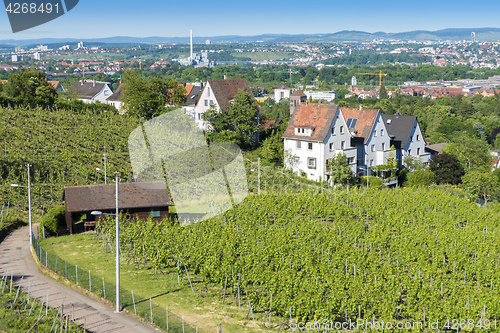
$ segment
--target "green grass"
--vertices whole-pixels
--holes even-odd
[[[9,293],[9,284],[6,285],[8,286],[4,289],[5,293],[0,293],[0,332],[19,333],[25,333],[36,323],[39,317],[42,317],[38,324],[38,332],[49,332],[53,324],[58,311],[59,309],[49,308],[45,316],[46,310],[42,306],[41,302],[36,301],[34,306],[32,302],[34,298],[30,298],[30,302],[28,306],[26,303],[27,299],[27,294],[20,293],[16,300],[17,289],[14,287],[12,293]],[[71,324],[70,332],[83,332],[83,329],[76,324]],[[60,319],[57,319],[56,323],[60,328]],[[14,299],[16,302],[14,305]]]
[[[232,52],[231,54],[236,58],[249,58],[254,61],[274,60],[279,59],[288,59],[293,56],[293,54],[285,52]]]
[[[183,316],[187,324],[193,327],[198,327],[200,332],[212,332],[216,330],[217,325],[220,321],[224,332],[259,332],[272,331],[267,328],[262,328],[264,313],[254,313],[256,321],[246,319],[248,308],[248,301],[242,297],[241,302],[241,311],[239,311],[237,301],[228,287],[224,306],[218,296],[221,286],[209,286],[207,297],[200,277],[194,276],[193,272],[188,272],[195,292],[193,294],[185,272],[181,275],[179,286],[176,267],[171,267],[165,271],[156,273],[151,264],[147,262],[145,270],[142,264],[134,264],[127,256],[128,248],[122,249],[124,258],[121,263],[121,287],[128,292],[122,291],[121,304],[129,311],[134,313],[133,305],[130,291],[134,292],[137,311],[142,312],[145,318],[149,320],[149,296],[154,304],[159,307],[163,317],[166,305],[171,312],[179,317]],[[98,296],[102,296],[102,276],[106,282],[115,283],[115,254],[102,247],[102,241],[97,241],[93,232],[88,233],[40,240],[40,244],[43,249],[58,256],[58,268],[59,274],[64,275],[62,259],[68,261],[68,268],[70,264],[78,266],[79,273],[79,285],[84,288],[88,288],[88,271],[100,278],[92,280],[92,289]],[[112,286],[106,286],[106,295],[108,299],[114,299],[114,291]],[[272,318],[272,327],[277,328],[281,322],[278,318]],[[200,290],[203,286],[203,291],[200,297]],[[159,314],[154,314],[152,318],[156,318]],[[42,255],[42,263],[46,264]],[[169,323],[174,321],[173,315]],[[75,274],[68,271],[68,279],[70,274]]]

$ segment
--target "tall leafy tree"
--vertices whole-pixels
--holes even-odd
[[[150,119],[169,110],[165,109],[166,105],[176,105],[186,100],[186,92],[185,88],[181,86],[174,80],[170,78],[160,78],[152,77],[145,79],[140,76],[137,71],[127,71],[124,76],[123,98],[128,114],[146,119]]]
[[[349,164],[347,156],[343,152],[335,155],[332,159],[328,160],[326,167],[329,173],[331,178],[330,178],[333,183],[340,183],[344,184],[353,182],[354,177],[353,173]]]
[[[213,108],[204,113],[203,119],[209,122],[215,135],[214,140],[229,140],[236,143],[242,147],[247,147],[251,146],[255,143],[255,139],[260,127],[257,120],[259,111],[256,100],[248,93],[243,90],[238,90],[231,103],[229,111],[218,111]]]
[[[33,107],[38,105],[44,107],[49,106],[54,104],[57,98],[57,93],[54,87],[48,83],[44,74],[40,71],[35,70],[33,67],[24,71],[20,71],[13,74],[9,75],[9,83],[4,88],[6,95],[12,98],[16,102],[20,104],[29,105]]]
[[[449,184],[456,185],[461,183],[461,177],[465,174],[464,169],[460,163],[459,159],[455,156],[450,154],[442,153],[434,156],[430,163],[429,169],[434,173],[436,177],[435,179],[438,184]]]
[[[473,170],[465,175],[462,179],[463,183],[463,187],[465,187],[472,196],[483,199],[486,203],[496,196],[500,195],[500,183],[497,176],[491,172],[484,172]]]
[[[466,132],[461,132],[458,137],[444,149],[444,152],[457,156],[465,171],[481,169],[481,170],[485,171],[489,169],[489,161],[490,157],[488,144],[483,140],[473,136]]]

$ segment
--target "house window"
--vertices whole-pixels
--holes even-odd
[[[419,141],[419,135],[416,136],[416,141]]]
[[[305,129],[303,127],[301,130],[302,135],[303,134],[305,133]]]
[[[349,157],[348,160],[348,164],[353,164],[354,162],[354,157]]]
[[[340,126],[340,133],[343,134],[344,132],[344,127],[342,126]]]
[[[410,139],[411,142],[413,142],[413,136],[411,136]]]
[[[150,216],[154,218],[158,218],[161,217],[161,211],[159,210],[154,210],[152,209],[150,213]]]
[[[207,96],[210,96],[210,87],[207,87]]]
[[[384,134],[384,129],[381,129],[380,131],[380,135],[383,136]]]
[[[385,151],[385,143],[382,143],[382,151]]]
[[[308,158],[308,168],[313,169],[317,168],[316,167],[316,158]]]
[[[331,130],[331,134],[335,134],[335,127],[332,127]]]
[[[378,132],[374,131],[374,137],[377,137],[377,133]]]
[[[409,149],[408,152],[408,156],[411,156],[411,149]]]
[[[375,146],[373,143],[371,146],[371,152],[374,152],[375,150]]]
[[[373,166],[374,161],[372,158],[370,161],[370,166]]]
[[[201,120],[201,115],[203,114],[199,113],[198,114],[198,120]]]
[[[297,141],[296,143],[296,147],[297,149],[301,149],[301,141]]]
[[[210,105],[214,105],[214,101],[212,100],[210,100]]]
[[[331,143],[329,145],[329,150],[332,151],[334,150],[334,145],[335,144]]]
[[[420,148],[417,148],[417,156],[421,155],[420,154]]]
[[[206,106],[210,105],[208,103],[208,100],[204,100],[204,105]]]
[[[345,149],[345,141],[341,141],[341,149]]]
[[[312,143],[308,143],[308,149],[311,150],[313,149],[313,144]]]

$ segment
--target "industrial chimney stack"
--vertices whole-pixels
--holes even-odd
[[[190,31],[190,58],[192,61],[193,57],[193,34],[191,29]]]

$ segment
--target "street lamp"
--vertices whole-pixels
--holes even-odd
[[[120,250],[119,239],[119,206],[118,201],[119,197],[118,192],[118,186],[119,182],[118,173],[115,173],[116,177],[115,197],[116,199],[116,210],[115,214],[109,213],[104,213],[100,211],[92,211],[90,215],[105,215],[116,216],[116,236],[115,234],[116,240],[116,308],[115,313],[120,313],[120,269],[119,254]]]
[[[28,194],[29,214],[29,231],[30,247],[30,251],[32,250],[32,246],[33,242],[32,237],[32,218],[31,199],[31,195],[30,176],[30,164],[27,164],[27,166],[28,186],[24,186],[16,184],[11,184],[11,187],[16,187],[27,188],[28,190]]]
[[[96,168],[96,171],[103,172],[104,172],[105,185],[106,183],[107,185],[107,165],[106,154],[103,154],[104,158],[103,156],[104,162],[104,171],[99,168]]]

